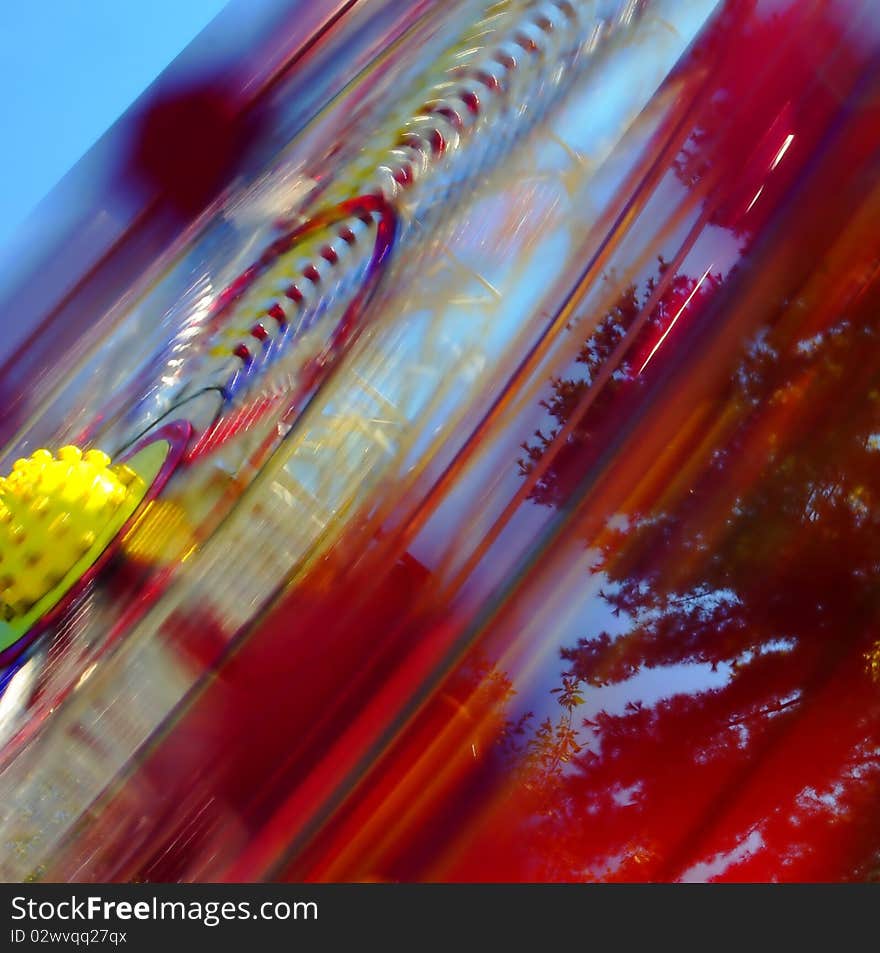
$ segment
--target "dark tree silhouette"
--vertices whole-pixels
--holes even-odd
[[[880,269],[880,260],[864,247],[849,274],[825,285],[830,301],[779,300],[777,318],[749,334],[716,403],[726,425],[711,423],[679,453],[688,486],[608,521],[592,573],[602,576],[601,600],[625,626],[623,634],[592,630],[561,650],[560,714],[520,732],[513,756],[521,783],[500,823],[518,831],[518,875],[537,880],[608,878],[624,880],[724,876],[746,879],[874,876],[878,867],[880,771]],[[541,405],[549,419],[523,447],[518,470],[534,482],[529,498],[540,507],[564,505],[640,397],[642,362],[696,286],[694,277],[670,274],[662,257],[656,274],[640,286],[628,285],[586,338],[569,373],[553,380]],[[764,199],[782,193],[788,171],[773,164],[789,129],[812,129],[816,107],[799,118],[792,104],[807,85],[822,44],[838,41],[828,23],[825,32],[805,31],[769,75],[764,108],[737,110],[738,89],[720,85],[672,168],[688,190],[703,187],[725,152],[743,156],[738,176],[708,217],[709,223],[729,229],[746,255],[773,202],[751,202],[762,186]],[[693,688],[646,704],[635,686],[624,711],[581,714],[592,690],[617,685],[623,693],[639,673],[685,666],[717,674],[710,688]],[[791,4],[782,14],[743,21],[756,71],[781,48],[805,11]],[[711,274],[679,319],[687,334],[723,281]],[[837,76],[825,74],[814,96],[835,96]],[[691,62],[711,64],[718,53],[706,45]],[[650,315],[645,309],[662,281],[666,285]],[[729,4],[723,16],[739,14],[748,4]]]
[[[776,872],[818,850],[833,817],[841,847],[864,840],[874,814],[864,808],[880,791],[880,583],[880,288],[876,283],[856,297],[853,307],[808,335],[784,322],[763,328],[748,341],[721,401],[732,424],[704,457],[685,491],[672,500],[616,518],[591,572],[605,576],[601,596],[615,615],[629,622],[623,635],[592,631],[562,650],[561,717],[539,724],[517,752],[529,806],[528,853],[545,865],[529,872],[538,879],[655,878],[680,875],[688,857],[726,855],[739,876],[763,876],[735,851],[753,834],[766,864],[770,844],[785,845]],[[580,351],[581,376],[552,382],[552,395],[543,405],[555,422],[552,432],[539,434],[519,466],[524,474],[553,452],[554,457],[532,494],[536,504],[552,506],[564,500],[594,454],[607,411],[635,381],[626,365],[562,447],[552,443],[603,360],[635,317],[640,297],[630,287]],[[601,713],[587,722],[577,712],[590,688],[624,684],[640,671],[698,664],[727,674],[723,687],[674,695],[650,706],[633,701],[622,714]],[[670,299],[690,292],[691,278],[671,283]],[[863,857],[853,875],[866,875],[870,860]]]
[[[721,282],[720,274],[709,275],[697,291],[697,280],[681,272],[671,276],[643,327],[638,329],[637,344],[627,350],[602,387],[597,388],[597,379],[636,326],[667,273],[670,265],[660,256],[656,275],[650,275],[641,286],[630,284],[621,291],[611,309],[601,318],[580,349],[568,376],[552,379],[550,396],[540,401],[549,418],[549,425],[534,432],[534,441],[521,444],[525,455],[518,461],[519,472],[526,477],[543,461],[549,447],[554,446],[554,460],[538,477],[529,498],[540,504],[554,506],[568,498],[572,489],[570,481],[588,468],[601,448],[597,436],[617,415],[617,409],[638,391],[644,382],[639,372],[651,350],[679,315],[682,325]],[[586,415],[572,428],[560,450],[557,445],[561,430],[568,424],[587,395],[594,398]],[[613,283],[616,277],[612,274],[605,279]]]

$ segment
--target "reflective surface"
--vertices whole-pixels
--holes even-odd
[[[483,492],[468,499],[477,532],[459,539],[447,565],[467,567],[458,606],[513,548],[521,549],[511,586],[467,628],[458,661],[355,797],[287,869],[289,876],[523,880],[753,880],[872,877],[877,839],[878,740],[876,554],[877,244],[877,50],[868,8],[855,5],[731,5],[684,63],[682,81],[694,88],[684,126],[636,222],[615,235],[604,272],[572,314],[550,376],[532,406],[510,413],[500,442],[510,448],[506,478],[515,496]]]
[[[870,2],[589,3],[429,5],[250,182],[227,194],[185,245],[168,253],[148,290],[100,320],[79,363],[68,362],[5,454],[78,436],[114,452],[176,416],[195,427],[186,462],[81,606],[9,672],[2,700],[19,726],[2,766],[6,879],[651,880],[831,880],[874,877],[878,846],[878,650],[875,536],[878,451],[877,222],[880,157],[880,38]],[[56,712],[39,704],[53,676],[76,686]],[[518,43],[516,66],[497,52]]]

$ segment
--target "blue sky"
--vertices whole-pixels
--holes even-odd
[[[188,43],[227,5],[224,0],[45,0],[5,4],[0,35],[0,135],[4,147],[0,153],[0,248],[8,244],[25,218],[49,190]]]

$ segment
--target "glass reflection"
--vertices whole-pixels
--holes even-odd
[[[675,211],[690,205],[695,213],[652,245],[654,265],[632,271],[633,243],[609,260],[601,293],[589,294],[564,333],[577,345],[544,384],[534,411],[512,416],[522,443],[515,463],[521,503],[502,512],[503,544],[531,554],[508,590],[496,589],[498,608],[469,630],[469,650],[358,792],[311,845],[291,858],[287,875],[353,879],[570,880],[842,879],[871,877],[878,866],[880,758],[878,543],[880,364],[880,254],[872,225],[879,207],[876,79],[862,4],[729,3],[686,60],[692,80],[709,75],[686,138],[656,192]],[[492,549],[475,570],[492,576]]]

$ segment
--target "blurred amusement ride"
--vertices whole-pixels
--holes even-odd
[[[0,308],[13,350],[0,373],[0,880],[105,881],[745,881],[874,879],[880,870],[880,30],[874,0],[240,0],[226,9],[73,171],[3,277]]]

